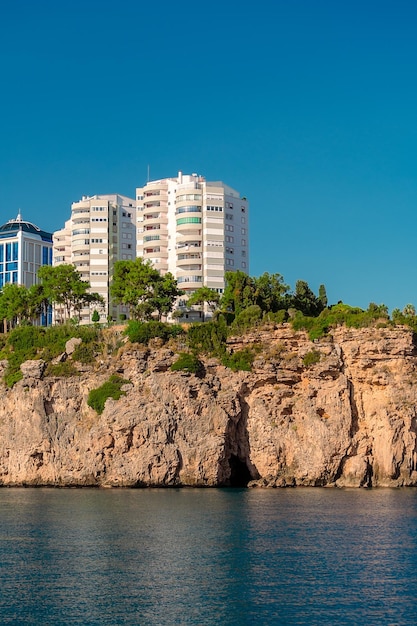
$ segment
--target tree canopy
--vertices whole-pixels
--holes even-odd
[[[188,306],[200,305],[204,306],[205,302],[213,313],[220,300],[220,294],[216,291],[206,286],[203,286],[198,289],[188,298],[187,303]],[[204,318],[204,311],[203,313],[203,320]]]
[[[89,292],[90,284],[86,281],[82,280],[80,274],[74,265],[68,264],[62,264],[57,266],[42,266],[38,271],[38,276],[44,291],[44,295],[50,302],[62,307],[63,311],[63,319],[70,319],[72,311],[78,315],[83,307],[92,302],[103,302],[103,298],[99,294]]]
[[[114,268],[113,280],[110,289],[111,295],[116,303],[121,303],[129,307],[131,317],[138,320],[150,319],[153,313],[157,311],[159,319],[170,312],[173,308],[176,298],[183,293],[177,286],[177,282],[170,272],[163,276],[152,265],[150,261],[144,261],[141,257],[134,260],[116,261]]]

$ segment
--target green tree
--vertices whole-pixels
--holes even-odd
[[[318,297],[316,297],[306,281],[298,280],[296,283],[296,288],[295,293],[292,299],[292,306],[297,310],[303,313],[303,315],[314,317],[318,316],[325,307]]]
[[[27,288],[21,285],[7,283],[2,289],[0,296],[0,319],[3,319],[4,329],[6,333],[8,328],[12,328],[30,319],[29,315],[28,306],[29,297]]]
[[[152,265],[150,261],[144,261],[141,257],[131,261],[119,261],[115,263],[113,279],[110,290],[115,302],[124,304],[129,307],[131,316],[135,319],[140,320],[150,319],[153,312],[157,310],[159,318],[172,310],[176,297],[182,293],[177,287],[177,282],[169,272],[163,277]]]
[[[369,313],[375,318],[379,317],[389,319],[389,315],[388,308],[385,304],[382,304],[378,305],[372,302],[371,302],[368,307],[367,312]]]
[[[28,316],[30,320],[34,323],[38,320],[41,315],[45,316],[47,318],[49,308],[51,303],[45,292],[44,286],[41,284],[35,284],[28,288]]]
[[[63,310],[62,318],[67,321],[71,316],[71,312],[73,311],[79,314],[82,308],[90,302],[95,301],[97,297],[102,298],[96,294],[89,293],[90,286],[88,282],[81,279],[81,275],[77,270],[74,265],[66,264],[55,266],[42,266],[38,271],[38,275],[44,290],[44,295],[59,308]]]
[[[260,307],[263,312],[277,312],[278,310],[287,308],[287,300],[286,295],[290,287],[284,283],[284,280],[282,275],[278,273],[270,274],[266,272],[259,277],[254,279],[254,293],[255,303]]]
[[[233,272],[225,272],[225,278],[226,286],[221,301],[221,306],[223,310],[229,310],[238,315],[242,310],[255,303],[256,298],[255,291],[255,281],[245,273],[239,270]]]
[[[97,323],[100,321],[100,316],[99,312],[95,309],[92,315],[92,322]]]
[[[152,308],[151,314],[155,309],[158,313],[158,318],[161,322],[162,317],[167,315],[172,311],[177,297],[184,294],[184,292],[178,288],[177,282],[173,275],[169,272],[168,272],[162,276],[158,274],[158,279],[153,284],[153,294],[149,301]]]
[[[416,313],[416,310],[414,305],[412,304],[407,304],[404,308],[402,312],[404,316],[409,317],[415,317]]]
[[[323,306],[323,308],[326,308],[328,304],[328,301],[326,289],[324,284],[321,284],[319,287],[319,293],[318,298],[321,303]]]
[[[187,306],[201,305],[202,307],[206,302],[212,313],[218,305],[220,300],[220,296],[218,292],[206,286],[203,286],[198,289],[188,298],[187,302]],[[204,320],[204,307],[203,309],[203,322]]]

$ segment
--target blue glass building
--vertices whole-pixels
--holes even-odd
[[[23,285],[28,288],[38,283],[37,272],[42,265],[52,265],[53,251],[52,234],[42,230],[30,222],[23,220],[19,211],[17,218],[10,220],[0,227],[0,289],[7,283]],[[44,324],[50,321],[45,319],[40,322]]]

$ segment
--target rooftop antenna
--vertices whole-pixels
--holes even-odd
[[[19,207],[18,212],[18,214],[16,218],[16,222],[21,222],[22,220],[21,210]]]
[[[149,184],[150,178],[150,166],[148,163],[147,170],[147,181]]]

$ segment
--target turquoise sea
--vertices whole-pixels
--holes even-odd
[[[0,624],[195,625],[295,624],[316,625],[415,625],[417,621],[417,489],[348,490],[299,488],[286,490],[214,489],[116,490],[72,489],[0,489]]]

